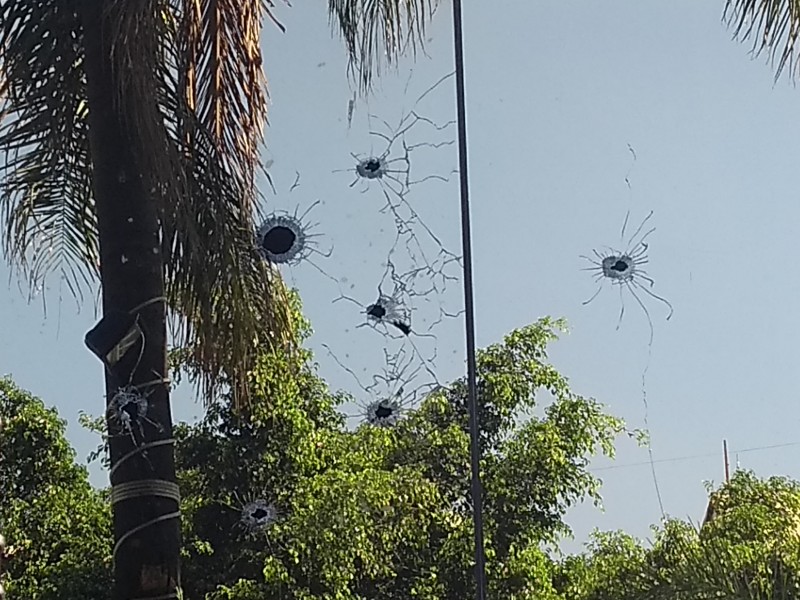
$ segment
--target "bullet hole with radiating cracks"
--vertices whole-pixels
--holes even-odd
[[[592,296],[582,304],[590,304],[601,292],[606,282],[618,286],[620,295],[620,310],[617,325],[619,330],[625,311],[624,291],[628,291],[645,314],[650,328],[650,340],[652,344],[653,324],[649,311],[640,293],[659,301],[668,308],[667,320],[671,319],[674,309],[669,301],[652,291],[655,282],[644,268],[649,262],[647,238],[655,231],[655,227],[646,228],[653,214],[652,210],[626,241],[625,236],[629,221],[630,213],[626,214],[620,237],[620,244],[625,250],[611,249],[602,252],[593,249],[593,256],[581,256],[593,265],[583,270],[593,272],[598,288]]]
[[[422,176],[418,179],[413,179],[411,159],[414,151],[425,148],[434,149],[455,145],[455,138],[451,135],[456,121],[452,119],[440,123],[419,113],[419,104],[445,83],[452,80],[453,72],[440,79],[421,94],[414,102],[410,110],[402,114],[398,122],[393,125],[386,120],[372,114],[368,115],[369,135],[373,142],[369,151],[361,155],[350,152],[355,165],[346,169],[338,169],[333,172],[352,172],[355,177],[349,185],[353,188],[360,183],[378,182],[400,197],[416,184],[432,180],[448,181],[455,170],[451,170],[445,175],[433,173]],[[382,150],[376,151],[376,144]],[[361,189],[366,192],[367,186]],[[371,124],[377,122],[376,127]]]
[[[391,426],[395,425],[400,417],[400,405],[396,400],[383,399],[372,402],[366,407],[365,414],[366,421],[371,425],[383,427]]]
[[[360,160],[359,160],[354,156],[358,161],[356,165],[356,173],[360,178],[373,179],[381,178],[390,172],[389,163],[386,158],[386,156],[376,157],[370,157]]]
[[[359,423],[382,427],[393,426],[430,393],[441,386],[431,366],[422,358],[417,350],[406,341],[399,348],[391,350],[383,347],[383,366],[378,368],[368,384],[348,365],[338,358],[326,343],[322,345],[337,365],[350,375],[360,390],[354,397],[357,408],[356,412],[345,413],[346,419],[357,419]]]
[[[366,307],[365,313],[369,322],[376,324],[380,324],[389,325],[400,331],[404,335],[410,335],[412,330],[411,325],[411,318],[410,311],[394,297],[380,294],[377,300],[373,303]]]
[[[275,505],[262,498],[258,498],[247,502],[242,506],[239,520],[240,527],[249,535],[265,530],[277,521],[279,517],[279,513]]]
[[[273,540],[271,534],[272,528],[284,517],[276,503],[268,499],[270,495],[263,492],[248,492],[241,495],[234,491],[231,496],[218,504],[231,511],[235,517],[234,528],[240,530],[246,538],[263,540],[270,544]]]
[[[445,174],[429,173],[419,177],[413,173],[412,164],[437,165],[450,160],[455,164],[455,153],[441,156],[427,152],[414,158],[414,152],[437,151],[456,142],[452,133],[453,120],[440,124],[418,112],[419,103],[452,77],[451,73],[442,78],[416,99],[411,110],[403,113],[398,123],[394,125],[374,115],[369,116],[369,137],[372,141],[370,150],[362,154],[351,153],[353,167],[333,171],[353,173],[354,177],[350,184],[351,189],[362,183],[361,193],[366,193],[376,185],[381,191],[385,202],[377,209],[380,214],[389,215],[393,222],[396,233],[389,255],[398,264],[406,261],[399,258],[399,248],[404,247],[410,266],[401,266],[402,272],[412,274],[417,279],[425,278],[441,294],[449,281],[457,280],[461,272],[461,257],[449,250],[444,242],[422,218],[412,203],[413,190],[419,184],[432,181],[449,182],[454,169]],[[432,196],[429,191],[422,199],[429,205]],[[373,121],[379,124],[375,127],[371,126]]]
[[[306,221],[309,214],[321,201],[315,201],[303,213],[299,213],[297,208],[292,214],[286,211],[276,211],[269,215],[256,230],[256,240],[257,248],[262,257],[271,264],[277,265],[294,266],[304,262],[309,264],[328,278],[332,278],[311,257],[315,255],[324,258],[329,258],[332,254],[333,249],[321,250],[318,242],[322,234],[314,233],[319,224]]]
[[[373,400],[362,407],[362,413],[359,415],[365,423],[371,426],[386,428],[395,426],[403,417],[407,410],[407,408],[399,397],[393,397]]]
[[[157,429],[162,430],[159,425],[147,417],[149,406],[148,398],[149,394],[141,391],[137,386],[127,385],[116,389],[108,405],[109,421],[116,424],[120,430],[115,435],[129,436],[135,446],[142,443],[144,439],[144,424],[149,423]]]
[[[387,338],[384,348],[386,363],[397,374],[404,360],[409,362],[401,368],[410,369],[414,363],[420,368],[413,376],[418,383],[425,381],[439,385],[436,365],[439,343],[437,337],[430,331],[442,319],[441,315],[425,329],[415,328],[412,319],[413,310],[409,302],[414,298],[413,293],[401,286],[396,286],[390,294],[383,292],[379,284],[376,300],[365,305],[354,298],[342,295],[333,302],[344,300],[360,308],[361,314],[366,317],[355,329],[369,328]],[[408,380],[396,374],[391,380],[406,383],[406,389],[413,389]],[[385,394],[370,393],[370,397],[385,397]]]
[[[457,318],[464,310],[452,312],[445,308],[441,290],[429,282],[419,278],[415,271],[399,273],[392,262],[386,262],[383,275],[377,287],[377,299],[365,304],[350,296],[340,294],[333,302],[345,301],[358,307],[367,319],[356,328],[368,326],[388,334],[392,337],[397,335],[436,339],[432,332],[434,328],[448,318]],[[412,324],[412,304],[422,309],[417,315],[416,325]],[[390,285],[393,293],[389,294],[382,290]]]
[[[644,423],[646,435],[646,443],[655,493],[663,517],[664,507],[657,475],[654,456],[650,438],[649,411],[647,396],[647,374],[649,370],[654,336],[654,326],[643,295],[664,304],[668,308],[667,321],[672,317],[673,308],[669,301],[652,291],[655,282],[647,272],[645,267],[649,262],[649,249],[648,238],[655,231],[655,227],[648,227],[653,211],[646,216],[630,237],[625,239],[630,217],[629,210],[625,216],[619,239],[619,249],[606,248],[603,252],[593,249],[593,257],[582,256],[593,265],[585,269],[594,273],[598,287],[594,294],[583,304],[588,304],[594,300],[602,290],[606,282],[619,288],[620,311],[616,329],[620,327],[625,311],[625,290],[631,295],[645,314],[649,328],[649,335],[647,359],[641,374],[641,394],[644,411]],[[638,156],[632,146],[628,143],[628,150],[632,158],[632,163],[625,176],[626,187],[632,191],[630,175]]]

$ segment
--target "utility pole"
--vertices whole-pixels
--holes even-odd
[[[6,549],[5,540],[2,534],[0,532],[0,600],[5,600],[5,592],[2,584],[3,566],[3,562],[6,557]]]
[[[726,485],[730,481],[729,462],[727,440],[723,439],[723,453],[724,463],[725,481]]]

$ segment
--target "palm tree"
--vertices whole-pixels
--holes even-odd
[[[230,387],[240,407],[247,405],[247,377],[258,346],[286,348],[292,338],[282,282],[259,257],[253,245],[253,225],[267,96],[259,40],[263,17],[273,18],[271,0],[0,0],[0,144],[6,159],[0,199],[5,224],[4,251],[33,286],[56,271],[79,299],[99,275],[104,318],[85,340],[105,363],[109,429],[110,437],[112,499],[114,516],[116,598],[174,598],[180,595],[178,498],[173,455],[167,362],[167,315],[172,315],[176,331],[198,369],[203,399],[213,402],[224,383]],[[435,0],[328,0],[329,15],[349,51],[352,76],[364,93],[383,64],[421,44]]]

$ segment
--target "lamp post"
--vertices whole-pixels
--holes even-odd
[[[468,393],[471,458],[471,489],[474,525],[476,600],[486,600],[486,572],[482,512],[482,501],[483,491],[480,475],[480,426],[478,414],[475,329],[474,291],[473,280],[467,147],[466,113],[463,44],[463,25],[461,0],[453,0],[453,18],[456,88],[461,212],[462,236],[462,246],[464,265],[464,287]]]

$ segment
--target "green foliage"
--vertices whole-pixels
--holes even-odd
[[[439,600],[472,596],[473,536],[470,495],[469,442],[466,383],[462,378],[430,395],[394,428],[382,429],[364,425],[349,431],[337,408],[348,396],[332,394],[317,374],[307,350],[288,354],[263,349],[249,378],[250,392],[258,400],[244,410],[233,410],[234,399],[210,407],[201,423],[176,426],[176,457],[183,509],[183,587],[188,600],[324,599]],[[547,362],[546,348],[564,324],[544,318],[479,353],[480,412],[485,421],[483,470],[488,570],[493,598],[565,600],[558,586],[572,576],[574,594],[609,580],[588,575],[596,561],[583,568],[583,583],[578,582],[578,568],[559,570],[544,548],[569,530],[562,518],[569,507],[586,498],[598,499],[599,482],[586,471],[591,453],[613,454],[613,438],[624,430],[620,421],[603,413],[600,405],[569,390],[568,381]],[[12,589],[22,598],[105,598],[109,588],[109,512],[102,494],[92,490],[63,436],[63,425],[54,413],[7,382],[4,397],[4,452],[15,457],[5,480],[16,480],[16,498],[2,508],[7,536],[23,550],[11,576]],[[246,531],[239,520],[244,503],[261,498],[277,508],[278,519],[260,531]],[[304,338],[311,330],[295,308],[297,330]],[[83,415],[82,424],[102,434],[102,422]]]
[[[55,410],[46,409],[42,402],[14,386],[10,379],[0,379],[0,450],[0,486],[5,496],[26,501],[32,499],[44,487],[51,485],[68,487],[82,480],[86,475],[85,471],[73,463],[74,453],[65,436],[65,423],[59,419]]]
[[[673,543],[680,558],[672,571],[653,591],[652,597],[697,600],[720,597],[721,593],[735,600],[780,600],[797,597],[800,590],[800,484],[778,476],[760,481],[752,472],[736,472],[729,483],[710,495],[711,516],[700,531],[674,538]]]
[[[111,530],[109,507],[102,494],[92,489],[85,469],[74,462],[74,453],[65,437],[65,425],[54,409],[49,409],[38,399],[19,389],[8,378],[0,381],[0,489],[3,493],[0,505],[0,523],[14,557],[8,562],[8,598],[43,600],[70,598],[101,600],[109,597],[110,585]]]
[[[643,585],[641,573],[645,567],[647,552],[639,542],[627,534],[618,532],[595,532],[587,548],[588,552],[581,555],[567,557],[559,567],[559,572],[556,578],[557,586],[563,593],[565,598],[587,600],[620,600],[637,598],[648,587]]]
[[[176,455],[182,492],[185,597],[190,600],[336,599],[439,600],[471,597],[473,559],[466,382],[460,379],[432,394],[393,429],[362,426],[349,432],[336,408],[348,397],[332,394],[318,377],[308,351],[285,354],[263,350],[250,377],[251,393],[261,400],[246,411],[232,411],[232,402],[211,406],[201,423],[176,427]],[[668,520],[655,529],[650,547],[621,532],[595,533],[584,554],[553,561],[546,548],[570,531],[563,519],[567,508],[587,498],[599,501],[599,482],[586,470],[592,453],[613,454],[613,439],[625,429],[620,421],[605,414],[598,403],[571,392],[567,380],[547,362],[546,348],[564,324],[544,318],[479,353],[479,407],[486,424],[482,439],[489,596],[513,600],[708,600],[786,600],[800,595],[800,483],[778,477],[762,480],[749,472],[737,472],[729,483],[710,492],[710,517],[700,531],[684,521]],[[0,521],[13,553],[7,582],[10,598],[103,600],[110,595],[110,520],[106,494],[93,490],[64,436],[64,424],[54,411],[7,380],[0,380],[0,488],[4,491]],[[278,519],[262,530],[248,533],[239,523],[244,502],[260,498],[277,506]],[[295,309],[299,335],[308,336],[310,328]],[[83,415],[84,425],[101,433],[100,424]]]
[[[419,408],[391,430],[363,426],[348,432],[334,408],[346,398],[332,396],[315,374],[307,356],[266,353],[250,376],[253,397],[270,399],[231,420],[225,407],[212,408],[202,423],[178,428],[177,458],[183,495],[185,550],[184,585],[188,598],[236,599],[275,597],[300,599],[325,598],[438,599],[467,597],[473,592],[472,573],[473,550],[469,487],[469,445],[466,382],[461,379],[427,397]],[[622,431],[622,422],[603,413],[598,403],[572,393],[566,380],[547,361],[546,346],[564,324],[544,319],[507,336],[503,343],[484,349],[478,358],[486,492],[487,555],[493,592],[502,598],[559,598],[550,582],[554,564],[540,546],[568,530],[562,519],[568,507],[588,496],[597,499],[598,481],[585,470],[592,452],[613,453],[613,438]],[[260,497],[276,504],[282,518],[254,537],[236,526],[243,499]],[[541,418],[527,414],[541,408]]]
[[[707,600],[723,598],[727,600],[785,600],[800,596],[800,484],[784,478],[757,479],[752,472],[737,472],[729,483],[710,494],[710,517],[699,531],[689,523],[671,519],[656,529],[652,546],[647,549],[624,533],[596,534],[586,553],[561,561],[555,581],[557,589],[572,600]]]
[[[746,545],[750,544],[763,545],[773,549],[792,547],[800,540],[800,483],[781,477],[772,477],[766,480],[759,480],[751,471],[738,471],[729,483],[717,491],[712,493],[710,501],[713,508],[713,517],[703,529],[702,539],[722,538],[736,544]]]

